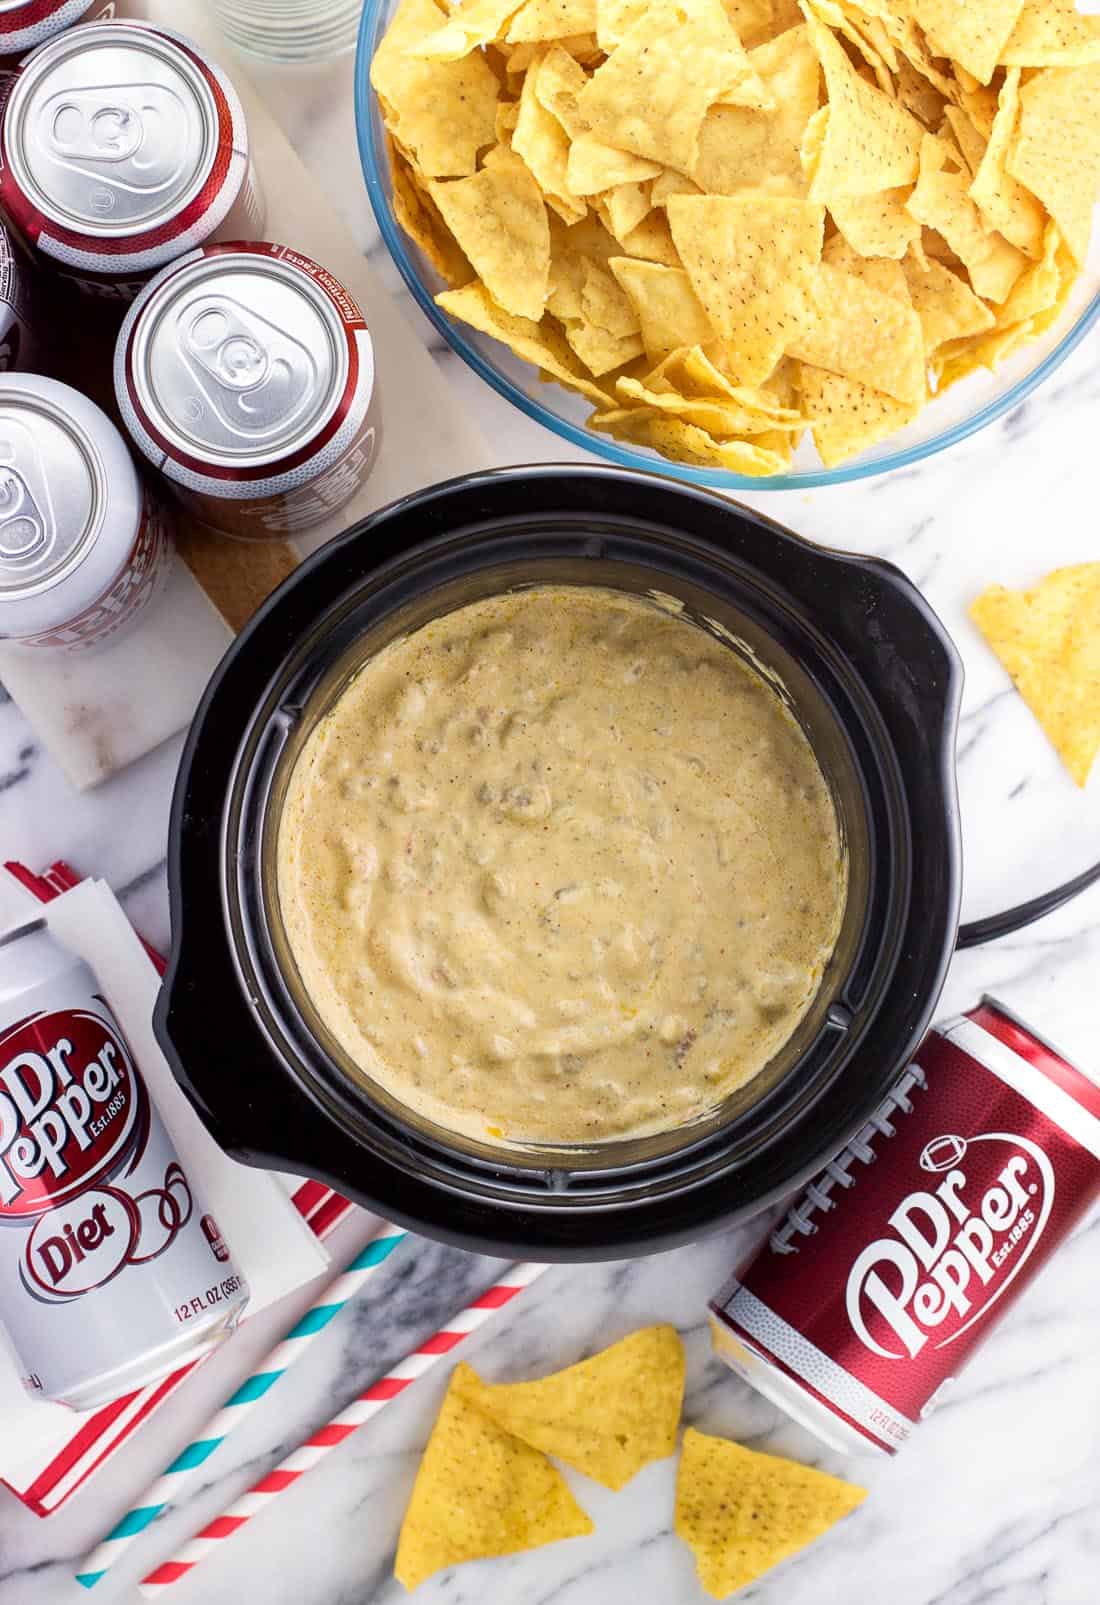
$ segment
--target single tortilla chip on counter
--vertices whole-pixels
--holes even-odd
[[[537,1450],[505,1431],[464,1396],[464,1374],[470,1368],[458,1364],[423,1456],[401,1530],[395,1564],[395,1577],[410,1591],[442,1569],[467,1561],[516,1553],[566,1538],[590,1535],[594,1524],[577,1503],[560,1472]]]
[[[685,1433],[676,1490],[675,1531],[694,1553],[701,1587],[714,1598],[722,1599],[757,1578],[828,1531],[866,1499],[866,1491],[821,1471],[688,1428]]]
[[[1079,786],[1084,787],[1100,747],[1100,561],[1056,569],[1031,589],[1020,592],[994,584],[971,604],[970,614]]]
[[[1079,268],[1087,258],[1093,210],[1100,184],[1100,62],[1077,69],[1049,68],[1039,72],[1021,87],[1019,125],[1006,162],[1008,172],[1041,201],[1058,226]]]
[[[501,1429],[541,1452],[551,1454],[612,1490],[622,1489],[645,1465],[674,1453],[684,1385],[685,1363],[683,1344],[673,1326],[661,1325],[641,1329],[586,1360],[537,1381],[487,1384],[465,1365],[455,1386],[463,1399],[487,1415]]]
[[[496,108],[501,85],[487,62],[478,54],[457,62],[424,61],[408,53],[446,21],[446,13],[431,0],[403,0],[374,55],[370,70],[371,84],[387,106],[387,124],[428,178],[465,177],[475,173],[477,152],[494,142]]]
[[[760,384],[768,377],[807,319],[806,295],[821,257],[825,209],[806,200],[751,196],[670,196],[666,208],[673,240],[697,296],[719,338],[726,344],[737,383]]]
[[[471,177],[447,182],[433,181],[429,187],[430,195],[455,239],[498,304],[513,315],[539,320],[544,309],[548,290],[550,238],[546,211],[538,185],[524,162],[501,145],[493,162]]]

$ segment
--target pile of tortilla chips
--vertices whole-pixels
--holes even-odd
[[[911,422],[934,394],[982,366],[991,367],[1058,318],[1085,259],[1100,176],[1100,17],[1079,14],[1073,0],[463,0],[449,10],[434,0],[402,0],[370,71],[391,140],[395,215],[451,288],[436,298],[449,314],[492,336],[594,405],[590,427],[690,464],[764,476],[783,471],[807,428],[825,465],[837,465]]]
[[[442,1569],[469,1560],[505,1555],[593,1532],[593,1524],[547,1456],[551,1455],[616,1492],[647,1465],[675,1452],[684,1386],[685,1360],[682,1342],[672,1326],[654,1326],[637,1331],[608,1349],[565,1370],[532,1382],[487,1384],[466,1364],[457,1365],[422,1461],[399,1538],[395,1576],[410,1590]],[[865,1491],[813,1469],[689,1429],[685,1435],[676,1491],[675,1530],[694,1553],[702,1587],[719,1598],[759,1576],[824,1533],[865,1498]]]

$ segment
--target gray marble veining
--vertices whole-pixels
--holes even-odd
[[[520,1377],[563,1365],[649,1320],[674,1320],[689,1345],[686,1420],[866,1481],[872,1496],[853,1520],[743,1596],[761,1605],[1090,1605],[1100,1598],[1100,1223],[1082,1229],[996,1334],[910,1448],[894,1461],[843,1462],[724,1370],[710,1355],[703,1309],[750,1234],[733,1234],[640,1262],[556,1268],[462,1350],[490,1378]],[[1018,585],[1061,563],[1100,557],[1095,488],[1100,345],[1093,334],[1045,388],[987,432],[907,472],[831,491],[752,494],[745,499],[816,540],[890,558],[922,587],[957,639],[968,671],[958,762],[966,861],[965,915],[973,918],[1041,891],[1100,854],[1100,782],[1078,792],[965,615],[968,602],[991,578]],[[450,1366],[441,1365],[176,1590],[180,1605],[391,1605],[404,1595],[390,1574],[401,1513]],[[494,1276],[494,1264],[433,1245],[408,1243],[206,1470],[206,1475],[96,1592],[105,1605],[136,1599],[135,1580]],[[35,867],[60,855],[112,882],[140,930],[161,946],[169,939],[163,867],[168,806],[180,745],[174,741],[91,794],[69,791],[10,701],[0,702],[0,846]],[[688,1554],[671,1533],[674,1462],[651,1466],[617,1496],[575,1476],[569,1479],[598,1526],[595,1537],[441,1575],[419,1593],[426,1605],[685,1605],[701,1600]],[[59,1514],[40,1522],[0,1490],[0,1605],[62,1605],[80,1598],[71,1565],[140,1491],[276,1328],[258,1322],[232,1353],[219,1354],[136,1441]],[[970,1006],[983,989],[1002,994],[1088,1062],[1100,1065],[1100,889],[1020,936],[955,960],[943,1010]],[[299,75],[275,70],[258,76],[269,103],[373,260],[382,255],[357,170],[347,62]],[[441,378],[477,416],[501,463],[584,459],[517,414],[448,352],[439,351]],[[433,352],[439,344],[418,312],[414,315]]]

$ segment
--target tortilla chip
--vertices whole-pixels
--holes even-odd
[[[717,0],[654,0],[578,96],[577,108],[597,138],[642,157],[690,172],[697,155],[700,128],[708,107],[717,99],[740,93],[748,104],[767,104],[766,92]]]
[[[1064,282],[1075,278],[1075,268],[1063,244],[1056,224],[1052,223],[1047,226],[1043,255],[1040,261],[1030,266],[1017,282],[1011,294],[998,310],[997,323],[1004,327],[1030,319],[1049,310],[1056,304]]]
[[[561,1539],[592,1534],[593,1524],[574,1498],[560,1472],[541,1453],[506,1432],[462,1395],[463,1379],[469,1368],[458,1364],[423,1456],[399,1536],[394,1577],[410,1591],[442,1569],[467,1561],[529,1550]]]
[[[776,1456],[759,1453],[690,1428],[685,1433],[676,1489],[675,1531],[694,1553],[701,1587],[718,1600],[749,1583],[826,1532],[864,1500],[866,1491],[822,1472]]]
[[[1083,266],[1087,259],[1093,208],[1100,185],[1100,62],[1080,68],[1046,68],[1035,75],[1020,90],[1020,118],[1015,142],[1009,151],[1006,163],[1009,173],[1040,199],[1058,226],[1078,266]]]
[[[555,317],[563,321],[583,317],[582,297],[585,267],[588,259],[571,249],[564,237],[565,230],[551,228],[551,256],[547,310]]]
[[[717,468],[751,477],[766,477],[782,471],[788,466],[791,448],[785,439],[779,444],[716,439],[706,431],[684,421],[640,408],[618,409],[593,415],[587,422],[590,427],[632,444],[648,447],[669,459],[698,467]]]
[[[1045,213],[1036,198],[1007,172],[1005,163],[1016,129],[1019,106],[1020,69],[1012,68],[1007,73],[999,95],[999,105],[992,132],[969,192],[988,227],[997,231],[1013,245],[1032,258],[1041,257],[1046,222]]]
[[[807,8],[806,13],[811,40],[824,69],[829,109],[823,144],[810,189],[810,198],[828,203],[835,197],[866,195],[912,183],[918,176],[922,127],[911,114],[876,87],[861,78],[832,32]]]
[[[628,233],[618,238],[621,249],[628,255],[676,268],[683,265],[674,243],[666,216],[652,211],[644,220]]]
[[[622,184],[639,183],[658,176],[664,171],[658,163],[643,159],[604,143],[590,133],[574,138],[569,148],[567,178],[570,191],[578,196],[602,193]]]
[[[1012,34],[1000,58],[1004,65],[1021,67],[1078,66],[1100,60],[1100,15],[1083,15],[1075,0],[1026,0]]]
[[[608,55],[621,43],[631,29],[644,14],[650,0],[597,0],[597,15],[596,34],[600,49]]]
[[[479,56],[452,63],[419,60],[407,52],[429,36],[446,16],[431,0],[403,0],[373,57],[370,70],[371,84],[387,106],[387,125],[416,160],[423,173],[430,178],[465,177],[476,172],[477,151],[493,143],[495,136],[495,110],[501,86],[486,61]]]
[[[698,194],[704,192],[693,180],[671,168],[665,168],[652,182],[650,188],[650,198],[653,207],[664,207],[671,194]],[[704,135],[706,128],[706,119],[704,125]]]
[[[497,303],[508,313],[537,320],[541,317],[548,291],[550,243],[546,211],[538,185],[522,161],[502,147],[497,147],[498,159],[473,177],[430,185],[430,194],[451,232]]]
[[[842,234],[836,233],[828,239],[823,250],[822,261],[858,278],[884,295],[890,296],[907,306],[912,303],[901,263],[890,259],[864,257],[847,242]]]
[[[692,175],[698,187],[711,193],[733,194],[750,189],[775,194],[805,195],[807,184],[798,153],[806,125],[817,109],[821,83],[820,64],[806,28],[800,27],[750,52],[749,60],[777,106],[773,113],[721,104],[711,105],[700,129],[698,154]]]
[[[1023,6],[1022,0],[919,0],[909,0],[909,8],[937,54],[949,57],[964,68],[982,84],[988,84],[1008,43]]]
[[[903,55],[899,55],[894,84],[895,99],[928,131],[937,131],[943,115],[944,95]]]
[[[987,300],[1003,302],[1026,265],[1026,258],[999,234],[988,229],[969,193],[969,178],[945,141],[929,133],[922,143],[919,181],[907,206],[916,219],[939,232],[966,266],[974,291]]]
[[[600,202],[606,213],[606,221],[611,233],[621,241],[640,225],[652,209],[648,190],[636,183],[624,183],[609,190],[600,197]]]
[[[810,417],[814,441],[823,464],[828,468],[837,466],[912,422],[921,410],[921,403],[904,403],[847,377],[805,364],[800,364],[802,406]]]
[[[596,406],[605,408],[613,403],[606,391],[594,384],[568,344],[562,332],[546,317],[539,323],[507,313],[495,303],[484,285],[478,282],[456,291],[444,292],[436,297],[436,304],[449,314],[509,346],[516,356],[551,374],[554,379],[584,396]]]
[[[576,139],[590,132],[587,120],[580,115],[577,104],[578,97],[589,81],[588,76],[578,62],[559,44],[554,44],[542,58],[536,72],[535,91],[542,105],[555,116],[571,139]]]
[[[900,261],[911,242],[920,237],[921,225],[907,210],[907,202],[912,191],[910,185],[858,197],[834,197],[829,206],[830,213],[838,228],[855,250],[866,257],[885,257]]]
[[[926,366],[920,321],[913,308],[893,295],[884,293],[862,279],[824,262],[819,266],[810,297],[813,316],[786,345],[788,353],[804,362],[851,378],[904,402],[922,404],[926,397]]]
[[[988,135],[982,133],[975,125],[967,111],[959,106],[945,105],[944,113],[964,162],[972,177],[976,174],[986,156],[988,145]]]
[[[570,36],[594,33],[596,26],[596,0],[524,0],[512,19],[505,36],[508,43],[535,42],[550,42]]]
[[[416,57],[446,61],[459,60],[482,46],[503,37],[511,17],[518,11],[522,0],[464,0],[435,31],[412,46],[410,53]]]
[[[517,121],[511,139],[512,149],[522,158],[542,193],[542,197],[567,224],[578,222],[587,214],[587,202],[571,192],[567,172],[570,142],[558,119],[543,106],[536,93],[536,76],[533,70],[524,79]]]
[[[459,1388],[463,1398],[486,1414],[499,1428],[541,1452],[552,1455],[610,1489],[621,1490],[645,1465],[674,1453],[684,1385],[685,1363],[683,1346],[675,1328],[665,1325],[641,1329],[588,1359],[537,1381],[487,1385],[465,1366]]]
[[[1030,590],[1019,592],[993,585],[971,604],[970,614],[1053,744],[1076,783],[1084,788],[1100,746],[1100,563],[1094,562],[1056,569]]]
[[[779,407],[765,390],[732,387],[699,347],[677,349],[645,379],[624,376],[616,381],[616,393],[625,406],[632,403],[678,417],[720,439],[736,436],[770,436],[776,433],[800,433],[807,422],[799,411]]]
[[[701,345],[714,338],[714,331],[685,270],[620,256],[611,258],[607,265],[635,308],[647,354],[655,361],[680,346]]]
[[[923,266],[910,256],[901,263],[913,305],[920,320],[926,353],[930,354],[948,341],[974,335],[994,327],[994,315],[960,277],[935,259],[927,259]]]
[[[872,74],[879,89],[890,98],[894,98],[892,75],[881,52],[871,40],[861,21],[857,21],[857,14],[847,10],[835,0],[806,0],[806,4],[820,22],[839,33],[851,44]],[[893,50],[887,38],[887,47]]]
[[[609,268],[585,257],[582,266],[581,314],[585,320],[620,337],[639,334],[641,329],[640,319],[633,303]]]
[[[390,167],[393,185],[393,209],[398,223],[422,251],[433,267],[451,288],[466,284],[477,275],[448,229],[429,194],[416,183],[410,166],[389,140]]]
[[[620,368],[645,351],[640,334],[620,336],[583,319],[566,321],[564,338],[595,379]]]
[[[757,384],[766,379],[806,320],[806,295],[822,252],[824,209],[805,200],[714,196],[671,196],[666,207],[673,239],[695,291],[719,338],[726,344],[739,383]]]

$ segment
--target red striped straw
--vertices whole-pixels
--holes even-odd
[[[322,1427],[180,1549],[179,1553],[146,1576],[139,1586],[144,1597],[153,1597],[188,1574],[208,1555],[245,1525],[335,1448],[370,1419],[532,1283],[549,1267],[541,1263],[517,1263],[496,1283],[382,1377],[378,1379],[327,1424]]]

